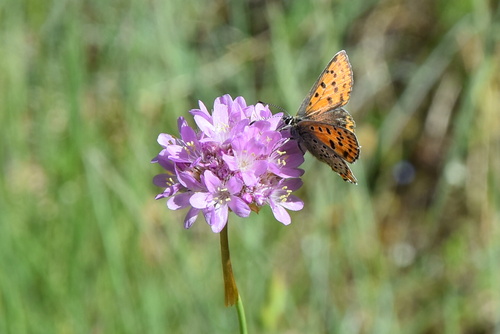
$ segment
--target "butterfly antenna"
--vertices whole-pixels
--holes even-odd
[[[280,106],[273,104],[264,102],[260,100],[257,102],[260,103],[264,105],[267,105],[275,109],[279,109],[278,110],[283,112],[288,115],[290,115],[287,110]]]

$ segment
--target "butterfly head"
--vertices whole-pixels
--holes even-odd
[[[296,125],[299,121],[298,117],[293,116],[289,115],[286,115],[282,117],[282,122],[283,120],[284,125],[282,129],[287,129]]]

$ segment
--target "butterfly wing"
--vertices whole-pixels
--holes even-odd
[[[315,83],[299,109],[297,116],[300,118],[308,118],[315,117],[328,111],[344,106],[349,100],[352,89],[353,81],[353,76],[352,69],[346,53],[343,49],[333,57]]]
[[[326,163],[346,181],[357,184],[356,179],[346,162],[352,163],[358,159],[360,150],[355,133],[355,123],[351,115],[342,108],[349,100],[352,89],[353,81],[352,69],[345,51],[339,51],[332,59],[319,77],[300,107],[296,117],[288,119],[288,124],[292,126],[292,135],[314,155],[319,160]]]
[[[299,132],[301,137],[301,144],[305,146],[309,152],[319,160],[327,164],[346,181],[357,184],[357,180],[347,164],[335,151],[329,143],[324,143],[315,133],[308,131],[305,127],[301,128],[304,122],[300,122],[301,126],[297,126],[294,130]]]
[[[316,115],[313,119],[316,121],[329,124],[347,129],[354,133],[355,129],[355,123],[353,117],[346,110],[342,108],[336,109],[331,111]]]
[[[342,127],[314,121],[300,121],[296,126],[296,133],[305,143],[308,150],[321,160],[314,152],[318,151],[322,153],[330,150],[338,157],[350,163],[354,162],[359,158],[360,149],[356,135],[352,132]],[[310,148],[314,146],[314,150]]]

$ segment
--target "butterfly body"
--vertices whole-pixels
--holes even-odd
[[[321,161],[326,163],[346,181],[356,184],[357,180],[347,164],[355,162],[359,158],[360,149],[355,132],[355,123],[352,117],[343,107],[349,100],[352,89],[353,79],[352,69],[345,51],[340,51],[335,55],[322,73],[301,105],[296,117],[287,116],[283,118],[285,124],[290,127],[291,135],[314,156]]]

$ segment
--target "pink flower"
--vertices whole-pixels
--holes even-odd
[[[303,161],[303,154],[295,141],[290,139],[287,131],[279,131],[281,124],[281,115],[272,115],[268,107],[261,104],[247,106],[245,101],[241,96],[233,100],[228,94],[216,99],[211,114],[201,101],[199,109],[190,110],[200,131],[193,130],[181,116],[178,120],[180,139],[167,134],[160,134],[157,141],[164,149],[151,161],[161,165],[167,172],[154,176],[153,183],[165,189],[156,199],[168,197],[167,206],[173,210],[189,208],[184,223],[185,228],[191,227],[201,211],[214,233],[220,232],[227,222],[229,210],[241,217],[248,217],[252,211],[269,204],[276,219],[284,224],[292,222],[286,210],[301,210],[304,202],[290,194],[302,185],[300,178],[304,171],[298,168]]]

